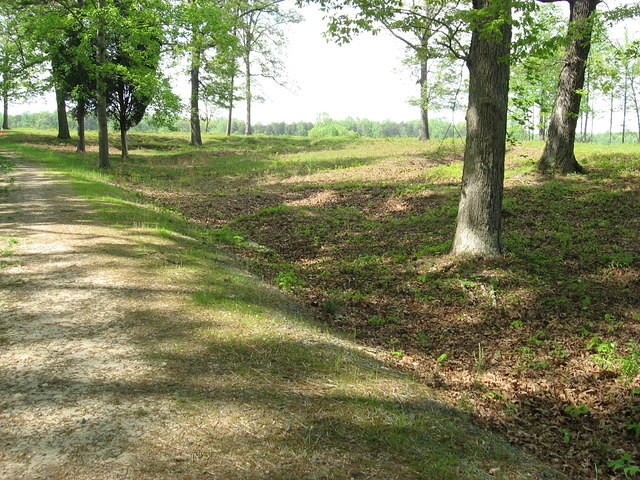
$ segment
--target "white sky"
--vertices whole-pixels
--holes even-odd
[[[323,36],[325,24],[318,9],[314,7],[305,7],[301,12],[305,21],[287,28],[288,45],[285,49],[285,74],[289,87],[284,88],[264,79],[258,91],[266,100],[261,103],[254,103],[252,113],[253,123],[266,123],[276,121],[315,121],[320,113],[327,113],[331,118],[342,119],[347,117],[366,118],[373,120],[411,120],[419,118],[417,108],[409,104],[409,99],[418,94],[416,79],[402,63],[404,45],[385,31],[377,35],[362,34],[349,44],[340,46],[327,42]],[[53,94],[18,105],[11,105],[10,113],[49,111],[56,110]],[[173,84],[176,91],[187,101],[189,91],[187,73],[177,74]],[[238,103],[233,116],[241,120],[244,116],[244,103]],[[604,119],[596,122],[596,130],[606,130],[608,125]],[[631,24],[631,34],[636,33],[635,22]],[[612,0],[611,4],[623,3],[618,0]],[[220,116],[225,116],[225,112],[220,111]]]

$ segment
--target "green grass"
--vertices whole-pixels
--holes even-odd
[[[163,365],[164,377],[139,385],[115,385],[114,395],[139,395],[141,404],[148,395],[168,396],[173,401],[172,420],[196,423],[189,433],[189,446],[150,440],[147,464],[137,466],[136,475],[164,477],[172,467],[163,459],[175,457],[177,449],[188,455],[182,471],[199,476],[215,457],[220,478],[350,478],[360,475],[384,478],[463,479],[525,479],[544,471],[549,478],[561,478],[497,436],[473,425],[468,414],[435,401],[435,393],[420,382],[389,368],[381,359],[364,351],[346,335],[339,335],[311,319],[293,299],[245,272],[238,262],[209,243],[221,238],[243,245],[236,235],[213,230],[189,221],[172,210],[145,203],[134,189],[118,186],[123,172],[137,172],[142,180],[157,187],[157,174],[183,175],[159,156],[158,170],[146,157],[135,157],[126,166],[115,160],[112,172],[97,171],[93,155],[82,156],[25,145],[20,134],[8,134],[0,144],[66,177],[78,195],[90,201],[97,213],[87,221],[120,227],[136,241],[137,247],[104,246],[105,251],[121,262],[142,258],[149,275],[172,279],[173,284],[191,293],[188,307],[169,315],[159,311],[139,312],[129,315],[127,327],[150,362]],[[271,221],[277,216],[311,219],[294,227],[305,243],[324,242],[346,230],[366,237],[370,229],[386,226],[366,219],[354,209],[321,210],[280,207],[245,215],[236,223]],[[355,273],[370,272],[382,283],[393,280],[389,267],[395,260],[387,253],[375,248],[341,265]],[[202,175],[235,173],[255,175],[252,165],[260,165],[264,176],[277,164],[235,156],[222,165],[211,158]],[[308,277],[300,265],[274,258],[283,288],[297,290]],[[311,173],[346,164],[312,157],[307,162]],[[437,224],[442,219],[450,219],[454,212],[451,201],[424,219]],[[247,139],[210,139],[225,148],[254,145]],[[171,137],[163,147],[189,150],[179,137]],[[416,229],[421,216],[387,227]],[[322,142],[342,152],[354,144]],[[149,148],[160,148],[162,138],[149,137]],[[230,421],[226,435],[212,426]],[[280,255],[252,249],[254,255]],[[236,469],[239,464],[251,466],[243,473]],[[294,160],[289,174],[300,171]],[[297,140],[282,140],[292,149]],[[434,242],[444,242],[444,235],[437,234]],[[359,290],[349,298],[363,298]],[[147,164],[148,174],[136,163]],[[28,142],[39,141],[31,133]],[[275,142],[264,140],[272,150]]]

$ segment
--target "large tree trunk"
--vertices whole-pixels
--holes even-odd
[[[251,75],[250,54],[247,52],[244,57],[245,67],[245,88],[246,110],[246,114],[245,135],[252,135],[253,132],[251,120],[251,105],[252,101],[251,82]]]
[[[71,138],[70,133],[67,117],[65,98],[65,94],[60,88],[56,87],[55,91],[56,95],[57,110],[58,132],[57,138],[65,140]]]
[[[461,193],[457,223],[451,254],[460,256],[493,257],[501,254],[501,222],[509,76],[509,60],[511,37],[511,24],[507,21],[500,26],[500,31],[492,34],[483,31],[490,22],[495,21],[494,14],[483,17],[482,22],[474,26],[468,59],[469,75],[469,100],[466,118],[467,130]],[[473,0],[474,10],[497,6],[490,0]]]
[[[10,127],[9,126],[9,102],[8,95],[7,93],[3,93],[3,114],[2,129],[7,131]]]
[[[190,108],[191,138],[191,145],[197,146],[201,146],[202,144],[199,108],[199,92],[200,82],[199,78],[201,58],[201,51],[200,51],[196,41],[194,41],[192,46],[190,78],[191,85]]]
[[[569,33],[570,41],[566,48],[563,64],[560,75],[545,147],[537,166],[540,171],[556,170],[564,174],[571,173],[582,173],[583,169],[576,160],[574,150],[577,120],[580,111],[581,91],[584,85],[586,63],[590,50],[593,25],[591,17],[595,10],[600,0],[569,0],[570,8]]]
[[[420,105],[421,119],[419,139],[422,140],[430,140],[428,105],[425,104],[425,90],[427,89],[428,75],[428,64],[427,59],[422,59],[420,65],[420,77],[419,81],[420,91]]]
[[[102,68],[106,62],[106,46],[104,25],[101,22],[96,35],[97,60],[96,105],[96,113],[98,125],[99,163],[99,168],[110,168],[109,152],[108,133],[107,102],[107,92],[105,74]],[[101,10],[105,7],[105,0],[99,0],[99,6]]]
[[[77,109],[76,115],[77,119],[77,128],[78,138],[76,152],[79,153],[86,153],[85,130],[85,121],[86,111],[85,104],[84,100],[78,100],[76,109]]]

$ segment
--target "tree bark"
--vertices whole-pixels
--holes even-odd
[[[628,65],[625,65],[624,79],[623,94],[623,115],[622,132],[622,136],[621,143],[623,144],[625,143],[626,129],[627,106],[628,88]]]
[[[78,138],[76,152],[79,153],[86,153],[85,130],[85,121],[86,111],[85,104],[84,100],[79,100],[77,104],[77,128]]]
[[[511,37],[511,26],[508,20],[502,23],[499,32],[491,33],[484,31],[487,24],[494,20],[499,13],[493,12],[473,27],[470,50],[467,62],[469,69],[469,100],[466,118],[467,130],[462,183],[457,223],[451,254],[458,256],[495,257],[501,254],[501,223],[509,77],[509,60]],[[497,7],[491,0],[473,0],[473,10],[488,8],[488,12]],[[510,18],[510,10],[501,15]]]
[[[9,124],[9,104],[8,95],[7,93],[3,93],[3,113],[2,130],[6,130],[10,129]]]
[[[199,106],[199,92],[200,82],[199,78],[200,74],[201,52],[195,40],[192,45],[190,79],[191,85],[190,108],[191,140],[191,145],[198,146],[202,146]]]
[[[572,173],[581,173],[585,171],[575,158],[574,148],[576,133],[576,127],[580,109],[581,96],[580,92],[584,85],[586,64],[591,45],[591,38],[593,26],[591,18],[600,0],[569,0],[570,8],[569,33],[570,41],[566,48],[563,64],[560,75],[545,147],[537,166],[539,171],[557,170],[563,174]]]
[[[248,51],[244,56],[245,68],[245,88],[246,110],[246,114],[245,135],[250,136],[253,132],[251,121],[251,105],[252,101],[251,82],[251,74],[250,55]]]
[[[109,152],[108,133],[107,102],[107,91],[103,68],[106,62],[106,46],[104,21],[101,20],[97,31],[96,40],[96,47],[97,51],[96,60],[97,65],[96,100],[96,113],[98,124],[99,168],[110,168]],[[99,0],[99,8],[102,10],[105,6],[105,0]]]
[[[636,115],[637,125],[637,142],[640,143],[640,104],[638,97],[638,93],[635,86],[635,79],[636,78],[632,77],[630,82],[630,86],[632,95],[632,98]]]
[[[230,86],[230,92],[229,103],[227,123],[226,136],[230,136],[232,132],[232,118],[234,102],[234,87],[235,75],[231,77]]]
[[[120,127],[121,150],[121,158],[124,160],[128,158],[128,139],[126,126],[125,126],[123,122]]]
[[[428,77],[428,63],[427,59],[422,59],[420,63],[420,76],[419,80],[420,92],[420,107],[421,119],[419,139],[425,141],[430,139],[428,105],[425,105],[425,91],[427,87]]]
[[[612,142],[612,137],[613,131],[612,133],[613,124],[614,102],[614,90],[612,87],[610,95],[610,108],[609,129],[609,144],[613,143]]]
[[[67,116],[65,98],[64,92],[60,88],[56,87],[55,91],[56,95],[57,110],[57,114],[58,132],[57,138],[65,140],[71,138],[70,133]]]

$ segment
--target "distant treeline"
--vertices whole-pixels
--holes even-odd
[[[305,136],[313,135],[312,129],[317,126],[323,129],[315,128],[328,135],[352,135],[368,137],[418,137],[420,124],[419,120],[398,122],[388,120],[384,121],[373,121],[365,119],[348,119],[340,121],[325,119],[318,123],[300,121],[291,123],[281,122],[274,122],[266,124],[256,123],[253,128],[255,134],[270,135],[282,135]],[[10,116],[10,127],[15,128],[57,129],[57,116],[55,112],[42,112],[40,113],[27,113]],[[453,126],[448,122],[438,119],[430,120],[431,137],[437,138],[464,137],[465,133],[464,123]],[[226,119],[218,118],[210,120],[203,120],[202,127],[205,132],[222,134],[226,132],[227,125]],[[168,131],[167,128],[157,128],[146,117],[130,131],[149,132]],[[190,132],[189,119],[181,119],[176,122],[171,131]],[[245,122],[240,120],[232,120],[232,133],[240,135],[245,132]],[[95,117],[87,117],[85,122],[87,130],[97,130],[97,123]],[[77,125],[73,118],[69,118],[70,128],[75,129]]]
[[[398,122],[388,120],[380,121],[348,118],[344,120],[324,119],[317,123],[300,121],[291,123],[281,122],[254,125],[254,133],[263,135],[320,136],[334,136],[393,137],[418,137],[420,124],[418,120]],[[10,126],[16,128],[57,129],[57,116],[55,112],[41,112],[39,113],[27,113],[10,116]],[[449,122],[439,119],[432,119],[429,123],[431,137],[437,139],[460,137],[464,138],[466,132],[464,123],[453,125]],[[217,118],[210,120],[204,120],[202,125],[205,132],[222,134],[226,132],[227,119]],[[155,127],[146,116],[132,131],[145,132],[167,132],[167,128]],[[610,136],[608,132],[591,134],[587,137],[586,142],[606,144],[610,141]],[[511,132],[511,137],[515,140],[526,140],[533,139],[521,126],[515,125]],[[179,119],[170,131],[190,132],[190,125],[188,119]],[[241,135],[245,132],[245,123],[241,120],[232,120],[232,134]],[[95,117],[86,117],[86,130],[97,130],[97,123]],[[625,143],[634,143],[639,141],[637,133],[628,131],[625,135]],[[619,131],[611,134],[611,143],[622,143],[622,135]],[[70,128],[75,129],[77,125],[73,118],[69,118]],[[583,140],[580,136],[577,141]]]

